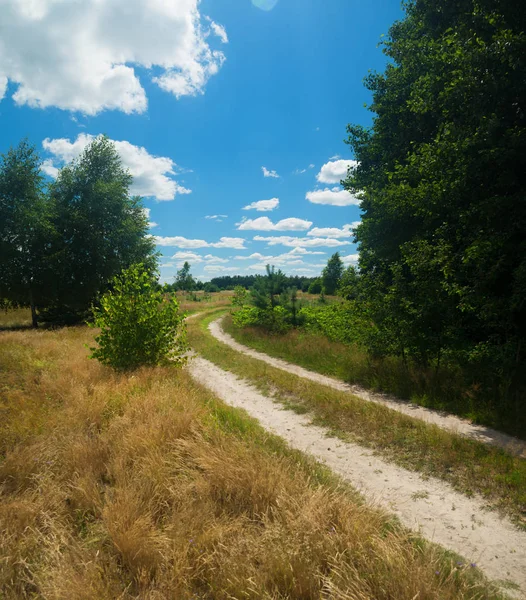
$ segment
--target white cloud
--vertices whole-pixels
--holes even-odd
[[[317,176],[317,181],[330,184],[338,183],[347,177],[348,168],[356,168],[358,163],[354,160],[341,160],[330,161],[323,165]]]
[[[261,167],[264,177],[277,178],[279,178],[280,177],[275,170],[269,170],[264,166]]]
[[[225,29],[222,25],[218,24],[213,21],[210,21],[210,26],[215,35],[221,40],[221,42],[225,44],[228,43],[228,37]]]
[[[319,204],[337,206],[347,206],[354,205],[359,206],[361,201],[350,193],[338,187],[331,188],[333,189],[326,188],[323,190],[318,190],[307,192],[306,199],[312,203]]]
[[[202,256],[192,252],[177,251],[172,257],[173,260],[177,260],[179,262],[184,262],[186,261],[196,263],[202,263],[204,260]]]
[[[349,254],[351,255],[344,256],[340,256],[341,259],[344,264],[345,265],[349,265],[353,264],[353,265],[357,263],[359,258],[359,254]]]
[[[133,177],[133,183],[131,187],[132,194],[155,198],[159,201],[166,201],[173,200],[177,194],[188,194],[192,191],[182,186],[174,179],[176,165],[174,161],[167,157],[159,157],[151,155],[144,147],[136,146],[126,141],[114,141],[115,147],[121,158],[123,166],[127,168]],[[54,159],[45,161],[47,172],[51,176],[51,170],[56,169],[53,160],[58,164],[69,162],[80,155],[87,145],[96,137],[92,135],[81,133],[74,142],[64,138],[52,139],[46,138],[43,142],[44,149],[53,155]]]
[[[227,215],[209,215],[205,216],[205,219],[211,220],[215,220],[218,222],[223,222],[221,221],[229,216]]]
[[[51,159],[47,159],[45,160],[44,160],[41,166],[41,170],[46,174],[55,180],[58,175],[59,171],[59,169],[53,165],[53,161]]]
[[[211,247],[216,248],[246,249],[244,244],[245,238],[221,237],[219,241],[220,242],[210,243],[204,240],[196,239],[190,239],[180,236],[169,237],[159,236],[154,236],[155,243],[160,246],[185,248],[190,249],[195,249]]]
[[[209,263],[214,263],[227,264],[230,260],[226,259],[212,255],[208,254],[210,255],[205,255],[204,260]]]
[[[273,210],[279,206],[279,198],[271,198],[273,199],[256,201],[244,207],[243,206],[243,210],[255,210],[259,212],[267,212]]]
[[[158,223],[151,221],[150,218],[151,209],[149,208],[143,208],[144,213],[147,219],[149,220],[148,225],[150,229],[154,228],[158,226]]]
[[[7,77],[0,75],[0,102],[3,98],[7,90],[7,86],[8,82]]]
[[[351,237],[355,228],[360,224],[360,221],[356,221],[351,224],[347,224],[340,228],[320,228],[316,227],[310,230],[307,234],[309,236],[325,237],[336,238],[340,238]]]
[[[260,217],[255,219],[245,219],[240,223],[238,223],[238,230],[274,231],[304,231],[310,228],[313,222],[297,218],[287,218],[274,223],[267,217]]]
[[[225,59],[224,53],[212,48],[211,39],[217,36],[222,43],[228,41],[224,27],[202,17],[197,0],[0,0],[1,11],[0,28],[0,55],[2,59],[1,89],[5,78],[18,85],[12,97],[17,104],[43,108],[51,106],[92,115],[104,110],[120,110],[126,113],[142,113],[148,108],[146,94],[135,67],[147,69],[147,76],[161,88],[177,96],[202,94],[210,76],[217,73]],[[158,73],[157,78],[150,75],[154,71]]]
[[[235,260],[268,260],[273,258],[272,255],[263,255],[260,253],[254,253],[248,256],[234,256]]]
[[[203,256],[198,254],[194,252],[182,251],[177,251],[172,257],[172,259],[177,261],[177,266],[179,267],[183,265],[187,261],[192,264],[198,264],[202,263],[211,264],[226,264],[230,261],[228,259],[224,259],[210,254]]]
[[[239,268],[235,267],[226,267],[218,265],[207,265],[204,267],[204,271],[212,273],[216,273],[221,272],[219,273],[228,272],[239,272],[240,270]]]
[[[300,169],[296,169],[294,172],[294,174],[299,175],[299,174],[303,174],[308,171],[306,170],[313,169],[315,166],[313,163],[309,164],[307,168]]]
[[[351,243],[347,241],[342,241],[332,238],[301,238],[290,236],[274,236],[266,237],[257,235],[253,239],[256,241],[262,241],[267,242],[269,246],[282,245],[295,248],[300,247],[306,248],[313,247],[335,247]]]

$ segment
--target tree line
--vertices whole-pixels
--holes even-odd
[[[0,158],[0,299],[3,304],[31,306],[33,326],[42,321],[66,324],[83,320],[97,296],[107,290],[113,277],[131,265],[142,263],[149,272],[155,271],[157,260],[153,239],[148,235],[148,224],[141,198],[130,194],[132,177],[123,166],[113,143],[102,136],[92,141],[78,158],[61,168],[55,181],[48,183],[42,173],[42,162],[34,146],[25,139]]]

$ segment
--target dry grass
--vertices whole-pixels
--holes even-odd
[[[189,293],[177,292],[176,296],[180,306],[181,310],[189,314],[225,307],[229,307],[231,303],[233,292],[229,291],[224,291],[208,294],[199,290],[199,292]]]
[[[31,319],[31,312],[29,308],[19,308],[15,309],[4,310],[0,309],[0,330],[14,329],[19,328],[27,328],[31,327],[32,320]]]
[[[86,328],[0,333],[1,412],[0,423],[0,599],[42,598],[51,600],[160,599],[367,599],[373,600],[497,598],[491,587],[480,579],[476,569],[456,569],[456,559],[408,534],[378,511],[363,505],[354,493],[342,488],[322,469],[265,433],[241,412],[225,407],[192,381],[186,373],[167,369],[144,369],[132,375],[118,375],[86,357],[91,334]]]
[[[302,378],[245,355],[217,341],[207,329],[207,324],[219,315],[206,315],[189,323],[189,338],[192,345],[207,358],[222,367],[250,380],[263,393],[281,402],[288,408],[301,413],[311,412],[314,422],[328,428],[333,434],[375,449],[386,459],[413,470],[448,481],[459,491],[468,495],[481,494],[490,506],[505,510],[521,528],[526,528],[526,460],[511,455],[502,450],[452,433],[395,411],[389,408]]]

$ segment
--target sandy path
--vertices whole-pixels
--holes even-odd
[[[526,533],[518,531],[509,521],[484,510],[482,499],[468,498],[456,492],[446,483],[433,479],[425,480],[417,474],[385,462],[363,447],[328,437],[325,429],[311,424],[310,418],[281,408],[269,398],[264,396],[252,385],[198,356],[190,362],[189,368],[193,377],[211,390],[227,404],[242,408],[259,421],[264,428],[282,437],[293,447],[311,455],[325,464],[360,490],[369,501],[384,507],[390,512],[396,514],[404,525],[419,532],[422,536],[462,555],[482,568],[488,577],[495,580],[510,580],[521,586],[522,594],[518,592],[513,596],[526,598]]]
[[[311,371],[299,366],[254,350],[235,341],[233,337],[223,331],[221,325],[222,317],[209,324],[209,330],[216,339],[236,350],[246,355],[262,361],[274,367],[327,386],[340,391],[349,392],[362,399],[384,405],[396,411],[438,426],[442,428],[472,439],[502,448],[510,453],[526,459],[526,442],[489,428],[480,425],[476,425],[466,420],[453,415],[439,412],[406,402],[389,395],[369,391],[357,385],[351,385],[330,377]]]

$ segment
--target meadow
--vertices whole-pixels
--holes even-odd
[[[87,358],[94,331],[82,326],[52,330],[0,331],[0,530],[0,598],[7,600],[31,598],[87,600],[114,599],[221,599],[244,598],[287,599],[482,599],[500,597],[475,568],[458,566],[458,558],[404,530],[384,513],[365,504],[355,492],[317,464],[270,435],[239,410],[226,407],[185,372],[169,368],[147,368],[121,375]],[[6,321],[12,323],[24,315],[11,315]]]

